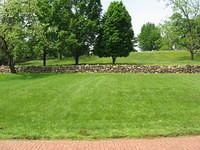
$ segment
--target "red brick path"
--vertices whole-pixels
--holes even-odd
[[[188,137],[172,138],[150,139],[138,139],[128,140],[124,139],[120,140],[111,140],[91,141],[20,141],[16,140],[6,141],[0,141],[0,150],[200,150],[200,136],[195,136],[197,137]]]

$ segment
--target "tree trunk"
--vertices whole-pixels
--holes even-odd
[[[194,54],[192,50],[190,50],[191,58],[191,60],[194,60]]]
[[[46,50],[44,50],[43,53],[43,66],[46,66]]]
[[[9,58],[9,66],[11,73],[16,73],[16,71],[14,61],[12,56],[9,56],[8,60]]]
[[[62,60],[62,55],[59,51],[58,55],[58,59],[61,60]]]
[[[3,42],[4,46],[3,45],[4,49],[3,47],[4,52],[6,55],[8,59],[8,63],[11,73],[16,73],[15,65],[12,54],[11,55],[11,51],[8,47],[7,42],[3,36],[0,36],[0,38]]]
[[[116,62],[116,57],[112,57],[112,64],[114,65]]]
[[[79,56],[75,56],[75,65],[79,65]]]

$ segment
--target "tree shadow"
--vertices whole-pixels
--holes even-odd
[[[191,60],[189,56],[183,56],[181,57],[180,57],[176,60],[181,61],[190,61]]]
[[[118,63],[114,64],[110,63],[80,63],[79,66],[83,66],[88,65],[92,66],[105,65],[115,65],[113,66],[122,65],[143,65],[146,63]],[[50,66],[77,66],[74,64],[63,64],[61,65],[47,65]]]
[[[4,81],[17,80],[34,80],[39,79],[46,78],[58,75],[58,74],[49,73],[37,74],[31,74],[27,73],[29,74],[9,74],[5,75],[6,76],[2,78],[0,78],[0,81]],[[1,75],[3,76],[5,76],[3,75]]]

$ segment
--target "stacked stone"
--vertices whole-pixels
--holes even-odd
[[[10,73],[10,70],[8,66],[0,66],[0,74]]]
[[[154,74],[163,73],[173,73],[177,74],[184,73],[192,74],[196,74],[200,73],[200,66],[196,65],[173,66],[160,66],[154,65],[156,66],[140,65],[77,65],[79,66],[73,65],[69,65],[67,66],[45,66],[47,67],[39,66],[16,66],[17,73],[150,73]],[[10,70],[8,66],[0,66],[0,73],[10,73]]]

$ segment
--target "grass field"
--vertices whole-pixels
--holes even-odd
[[[200,134],[200,75],[169,75],[162,74],[158,75],[132,74],[19,74],[17,75],[0,75],[0,139],[26,138],[29,139],[61,139],[65,138],[78,139],[129,137],[160,136],[170,136],[183,135]]]
[[[125,64],[144,65],[176,65],[195,64],[200,64],[200,56],[198,55],[197,54],[194,61],[191,61],[190,58],[190,53],[186,51],[163,51],[159,52],[149,52],[135,53],[131,53],[129,57],[125,58],[118,58],[117,60],[117,64]],[[80,59],[80,64],[109,64],[112,62],[111,58],[100,58],[96,56],[82,56]],[[73,58],[66,58],[62,60],[60,60],[52,59],[48,60],[47,65],[65,65],[74,64],[74,62]],[[31,65],[38,66],[42,65],[42,61],[40,60],[37,60],[33,61],[29,61],[24,63],[18,64],[21,65]]]

